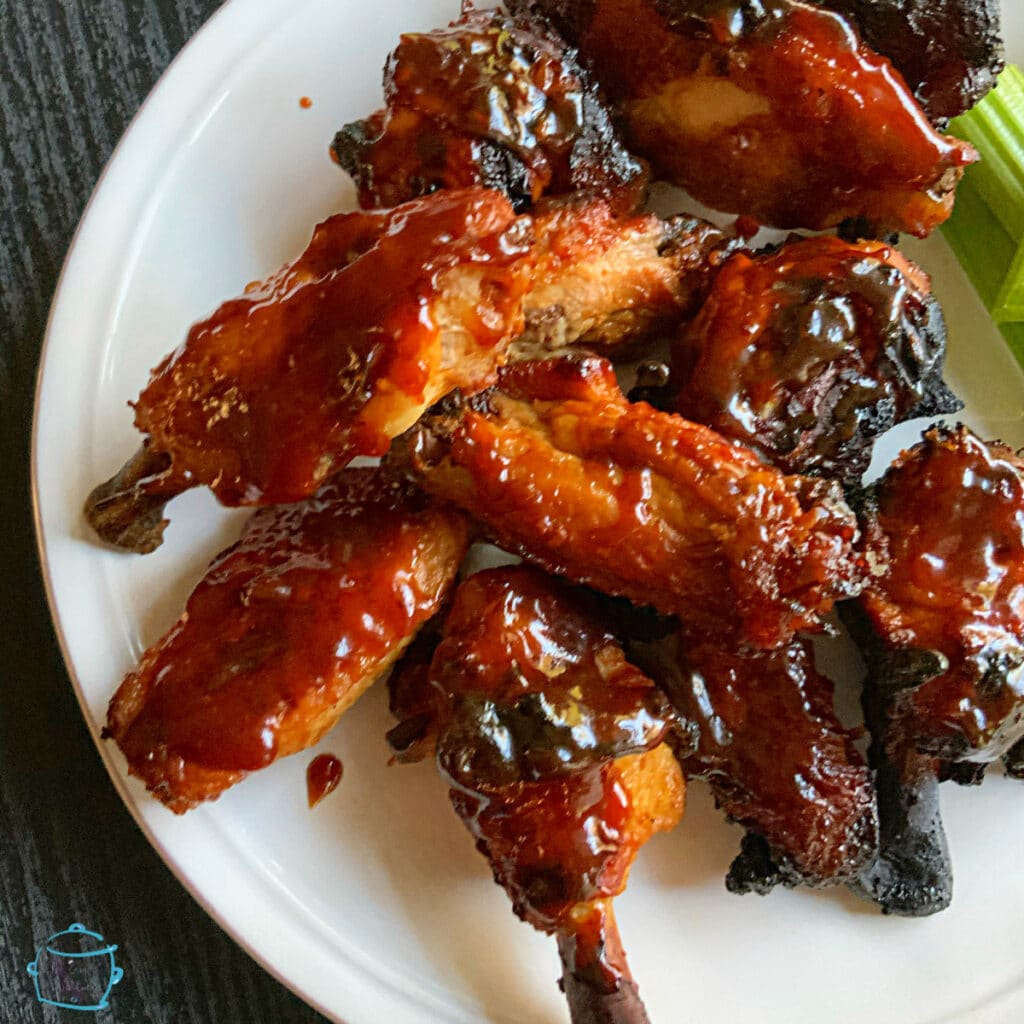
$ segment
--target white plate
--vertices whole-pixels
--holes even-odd
[[[35,498],[49,594],[68,666],[90,728],[98,736],[108,698],[141,651],[172,623],[207,560],[234,537],[240,520],[197,491],[175,502],[165,547],[145,558],[113,554],[91,544],[79,514],[83,499],[137,444],[125,404],[192,321],[302,249],[316,220],[352,204],[352,187],[325,155],[335,128],[379,105],[381,64],[400,31],[439,26],[456,12],[444,0],[231,0],[177,59],[130,129],[101,181],[73,245],[53,309],[40,375],[34,450]],[[493,1021],[539,1023],[565,1021],[554,943],[517,921],[449,806],[433,768],[389,768],[383,735],[389,724],[383,693],[367,696],[320,747],[342,755],[347,771],[340,790],[313,813],[304,806],[305,754],[275,765],[208,807],[176,819],[127,776],[114,748],[99,744],[114,782],[151,842],[210,914],[274,974],[329,1017],[355,1024]],[[644,849],[619,908],[624,941],[656,1024],[822,1024],[1019,1023],[1024,1017],[1020,929],[1024,916],[1024,791],[996,777],[978,791],[944,790],[943,801],[957,872],[956,901],[951,912],[923,922],[883,918],[845,893],[776,892],[765,900],[727,895],[721,882],[740,835],[718,818],[698,785],[684,826]],[[909,248],[933,273],[951,325],[950,380],[969,403],[966,419],[984,433],[1024,444],[1024,379],[941,240]],[[1011,52],[1024,57],[1024,12],[1007,2]]]

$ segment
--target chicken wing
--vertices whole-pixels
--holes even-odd
[[[459,586],[428,671],[417,676],[427,692],[414,704],[429,709],[438,765],[450,788],[451,802],[490,863],[496,881],[506,889],[519,916],[544,932],[557,935],[563,963],[563,985],[575,1024],[643,1024],[647,1018],[624,957],[612,910],[612,898],[622,892],[637,849],[655,833],[675,826],[683,811],[684,786],[677,762],[663,742],[673,718],[666,700],[649,679],[627,662],[620,646],[585,598],[537,570],[523,566],[486,571],[471,577]]]
[[[1004,63],[1001,37],[999,0],[813,0],[821,5],[846,17],[857,29],[863,41],[872,49],[890,59],[932,121],[937,122],[958,116],[978,103],[993,86]]]
[[[164,462],[162,471],[142,475],[142,488],[166,497],[196,485],[208,485],[225,505],[259,505],[302,500],[357,455],[378,455],[430,405],[454,387],[480,388],[491,381],[500,354],[523,327],[522,301],[532,261],[532,224],[517,219],[504,196],[479,189],[444,194],[384,212],[336,215],[319,226],[303,256],[192,328],[185,343],[157,368],[135,406],[135,425],[146,437],[146,461]],[[123,546],[138,506],[115,479],[90,495],[86,512],[104,539]],[[160,512],[146,507],[156,526],[136,550],[157,547],[165,523]]]
[[[658,642],[627,644],[627,655],[658,682],[688,727],[679,753],[685,776],[707,779],[722,811],[749,831],[726,880],[730,891],[765,893],[778,884],[819,886],[852,883],[877,854],[878,824],[872,774],[854,745],[855,731],[844,728],[834,712],[832,683],[816,671],[807,643],[799,641],[772,653],[744,651],[704,636],[691,636],[683,629]]]
[[[920,444],[904,454],[868,495],[864,517],[868,557],[872,566],[871,584],[848,615],[866,654],[870,670],[864,710],[874,738],[872,754],[888,799],[882,801],[883,846],[880,864],[864,881],[867,891],[893,913],[923,914],[944,908],[950,897],[949,869],[934,790],[936,779],[947,774],[973,781],[976,766],[989,763],[1008,753],[1024,735],[1024,462],[1003,444],[986,444],[963,427],[930,429]]]
[[[106,734],[114,739],[126,757],[130,771],[173,811],[180,813],[217,796],[255,770],[316,743],[339,717],[402,652],[421,626],[437,611],[453,583],[468,544],[468,524],[460,513],[437,506],[408,486],[388,480],[379,469],[348,469],[305,502],[256,512],[240,541],[217,558],[191,596],[181,620],[142,657],[139,667],[124,680],[110,704]]]
[[[861,218],[880,237],[893,230],[924,236],[948,218],[962,169],[977,158],[972,147],[936,132],[889,61],[868,49],[840,16],[799,0],[741,3],[736,0],[515,0],[512,10],[534,9],[547,16],[579,50],[622,117],[628,145],[650,161],[657,174],[680,185],[711,207],[750,215],[773,227],[825,229],[852,218]]]
[[[862,565],[852,546],[857,535],[856,520],[833,483],[783,475],[750,452],[705,428],[624,399],[607,360],[582,357],[516,363],[500,372],[500,387],[421,421],[394,457],[403,461],[425,489],[457,504],[479,519],[501,546],[569,578],[727,633],[766,649],[786,643],[796,630],[817,628],[835,600],[858,591]]]
[[[445,30],[405,35],[385,66],[384,87],[386,107],[368,118],[345,126],[336,136],[332,150],[338,163],[355,178],[362,207],[392,206],[439,189],[482,185],[504,191],[517,209],[524,210],[542,196],[584,191],[603,196],[621,210],[630,211],[642,202],[647,184],[647,168],[624,148],[600,94],[570,48],[544,22],[494,11],[469,11]]]
[[[681,333],[672,356],[677,389],[676,407],[681,414],[753,447],[786,472],[834,477],[849,485],[858,484],[870,461],[875,439],[903,420],[955,412],[962,406],[942,380],[946,327],[926,274],[890,246],[873,242],[850,243],[824,236],[790,242],[777,250],[754,256],[734,254],[718,274],[700,314]]]
[[[143,553],[161,544],[166,501],[189,487],[206,484],[224,504],[263,505],[303,499],[357,455],[379,455],[433,403],[456,387],[470,393],[492,383],[515,338],[517,356],[538,346],[557,347],[579,341],[616,346],[674,326],[695,310],[717,264],[736,241],[702,221],[681,217],[665,222],[650,214],[616,219],[603,199],[549,203],[534,216],[515,217],[506,199],[494,191],[440,192],[387,212],[339,215],[320,225],[303,257],[242,298],[225,303],[213,316],[193,327],[185,344],[158,368],[135,406],[137,427],[147,436],[142,450],[116,475],[89,495],[85,514],[101,539]]]

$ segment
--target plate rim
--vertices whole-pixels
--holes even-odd
[[[262,948],[206,894],[145,818],[142,807],[129,790],[127,778],[116,763],[93,722],[87,696],[71,653],[63,618],[60,614],[43,514],[40,482],[41,424],[47,365],[54,351],[55,324],[65,304],[70,281],[82,259],[82,239],[108,183],[133,149],[140,147],[138,128],[146,123],[157,100],[167,93],[168,83],[184,64],[198,62],[206,50],[213,52],[226,23],[233,23],[239,9],[254,0],[224,0],[170,60],[129,120],[101,172],[79,217],[56,281],[45,324],[34,381],[29,453],[31,511],[38,559],[51,625],[86,729],[108,777],[124,807],[152,850],[194,901],[221,930],[258,965],[296,997],[334,1024],[367,1024],[380,1019],[378,1011],[394,1012],[394,1000],[381,1001],[379,990],[381,980],[347,958],[346,1001],[356,1003],[341,1016],[311,986],[275,962],[270,951]],[[266,8],[283,12],[293,6],[293,0],[255,0]],[[391,989],[391,995],[409,1003],[408,993]],[[195,92],[200,98],[207,93],[198,88]]]

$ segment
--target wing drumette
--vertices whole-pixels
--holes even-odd
[[[914,448],[905,453],[867,496],[865,516],[868,556],[874,569],[871,584],[848,615],[870,665],[864,710],[873,734],[872,757],[879,774],[882,850],[878,864],[864,877],[864,889],[889,912],[918,915],[944,909],[951,897],[951,876],[935,791],[938,777],[976,778],[975,766],[992,762],[1011,750],[1024,734],[1024,462],[1003,444],[986,444],[964,428],[936,427]]]
[[[749,830],[739,854],[726,881],[731,891],[765,893],[777,884],[822,886],[853,882],[877,854],[878,823],[874,787],[869,769],[854,745],[855,733],[841,725],[834,711],[832,683],[816,671],[808,646],[801,640],[774,652],[742,651],[709,636],[695,637],[682,630],[656,643],[630,643],[627,654],[659,683],[689,728],[679,752],[686,776],[704,778],[710,783],[718,805],[729,817]]]
[[[356,455],[378,455],[430,405],[454,387],[485,387],[503,350],[523,326],[522,300],[531,264],[533,242],[530,222],[518,221],[506,199],[498,193],[478,189],[447,193],[385,212],[337,215],[319,226],[303,256],[192,328],[185,343],[158,367],[134,407],[136,427],[147,437],[144,460],[154,467],[108,483],[89,496],[88,515],[104,539],[123,546],[129,538],[137,551],[158,546],[165,523],[158,512],[145,508],[154,526],[147,536],[126,538],[139,511],[138,488],[163,499],[195,485],[209,485],[221,502],[231,505],[273,504],[304,499]]]
[[[103,540],[143,553],[159,546],[166,523],[162,508],[171,497],[192,486],[207,484],[224,504],[259,505],[301,500],[357,455],[379,455],[433,403],[456,387],[470,393],[491,384],[515,337],[524,345],[562,346],[584,338],[591,343],[618,344],[676,324],[695,309],[719,255],[734,241],[703,222],[679,218],[664,222],[652,215],[614,219],[604,200],[574,200],[547,206],[535,216],[515,217],[506,199],[494,191],[442,192],[387,212],[338,215],[321,225],[304,255],[242,298],[226,303],[211,317],[193,327],[184,345],[159,366],[135,406],[137,426],[147,437],[143,448],[116,476],[91,494],[85,511]]]
[[[1004,63],[1000,27],[999,0],[814,0],[848,18],[868,46],[890,59],[933,122],[955,117],[974,106],[993,86]]]
[[[655,833],[675,826],[683,810],[684,786],[677,762],[663,742],[673,718],[664,698],[649,679],[629,663],[598,613],[564,585],[529,567],[490,570],[471,577],[460,586],[428,670],[420,663],[402,685],[401,706],[420,720],[416,728],[436,738],[436,757],[457,813],[472,833],[519,916],[544,932],[557,935],[563,963],[563,985],[575,1024],[642,1024],[647,1018],[625,960],[612,911],[612,898],[622,892],[637,849]]]
[[[891,247],[877,242],[851,243],[825,236],[789,242],[779,250],[753,256],[734,254],[721,269],[697,318],[682,331],[673,353],[673,373],[678,387],[676,407],[682,414],[757,449],[787,472],[836,477],[848,485],[857,484],[869,464],[875,439],[896,424],[910,418],[956,412],[961,406],[942,380],[946,328],[926,274]]]
[[[384,672],[444,601],[468,545],[468,523],[460,513],[437,506],[411,488],[388,480],[379,469],[348,469],[306,502],[256,512],[240,541],[217,558],[193,594],[180,621],[144,655],[138,668],[124,680],[110,704],[107,733],[124,751],[130,771],[177,814],[216,797],[251,772],[316,743],[350,705]]]
[[[971,146],[936,133],[890,62],[867,48],[841,16],[798,0],[738,4],[733,0],[516,0],[513,9],[533,8],[548,16],[589,63],[603,89],[621,113],[628,144],[651,162],[656,173],[678,184],[709,206],[750,215],[775,227],[824,229],[858,217],[876,234],[903,230],[923,237],[948,218],[962,168],[977,158]]]
[[[603,196],[625,211],[642,203],[647,181],[646,167],[624,148],[600,95],[570,49],[545,23],[492,11],[469,11],[445,30],[405,35],[385,66],[385,108],[365,120],[346,125],[336,136],[332,150],[340,165],[355,178],[362,207],[391,206],[439,189],[482,185],[504,191],[519,210],[542,197],[585,190]]]
[[[499,387],[446,413],[427,417],[412,434],[404,455],[422,486],[476,515],[502,546],[570,578],[768,648],[787,642],[796,630],[816,628],[838,598],[857,592],[862,564],[852,549],[857,527],[835,484],[784,475],[709,429],[624,399],[608,361],[588,357],[517,363],[502,370]]]

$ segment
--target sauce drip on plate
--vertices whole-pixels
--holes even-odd
[[[314,758],[307,768],[307,791],[309,807],[312,809],[337,788],[343,776],[343,764],[336,756],[328,754],[322,754]]]

